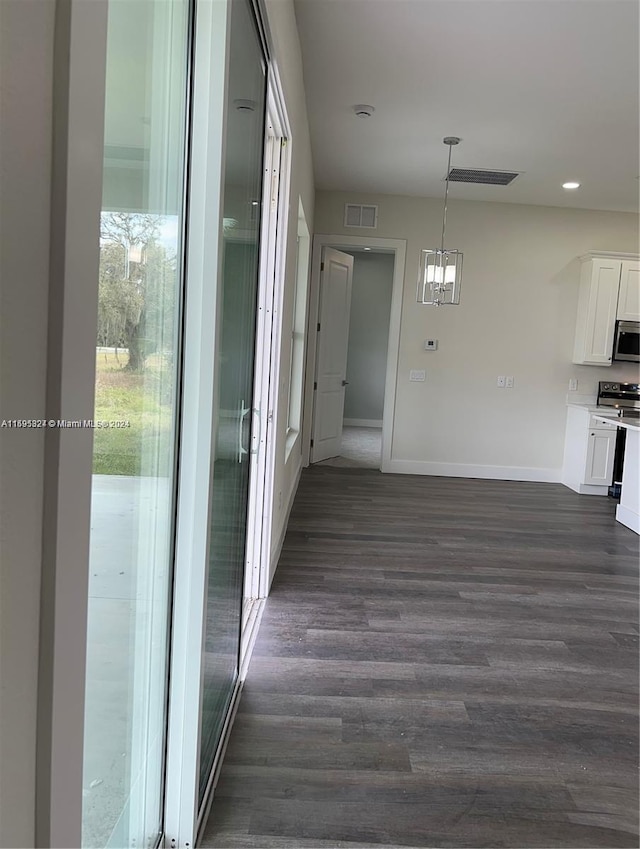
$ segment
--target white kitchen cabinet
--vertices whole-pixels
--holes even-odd
[[[633,258],[629,255],[592,253],[580,258],[582,262],[573,358],[573,362],[579,364],[610,366],[612,362],[612,353],[616,319],[630,316],[625,320],[640,320],[640,265],[637,258]]]
[[[600,485],[608,488],[612,482],[614,455],[615,451],[616,433],[608,429],[597,427],[589,430],[589,435],[587,441],[587,451],[584,484],[589,485]]]
[[[623,261],[622,264],[617,312],[617,319],[628,321],[640,321],[640,263],[629,261]]]
[[[562,481],[568,487],[581,494],[598,495],[607,495],[612,481],[617,429],[617,425],[594,421],[592,417],[593,411],[587,407],[568,406]]]

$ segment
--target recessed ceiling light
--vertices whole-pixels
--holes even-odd
[[[570,181],[562,184],[563,189],[576,189],[580,187],[580,183],[574,181]]]
[[[370,251],[373,250],[369,247],[364,247],[363,250],[366,251]]]

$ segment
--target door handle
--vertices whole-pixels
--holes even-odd
[[[243,429],[244,421],[251,408],[244,408],[244,399],[242,399],[241,403],[238,427],[238,462],[242,463],[242,456],[247,454],[248,450],[243,445]]]
[[[342,386],[344,386],[349,385],[349,381],[343,380],[342,381]]]

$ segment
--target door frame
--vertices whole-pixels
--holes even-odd
[[[206,598],[212,470],[211,460],[215,438],[214,419],[216,362],[214,339],[217,331],[220,287],[210,285],[209,280],[219,281],[222,267],[221,239],[209,236],[222,230],[224,183],[224,147],[226,123],[230,4],[202,4],[194,34],[192,78],[191,135],[188,178],[187,255],[188,284],[184,307],[183,374],[193,377],[182,381],[181,430],[169,680],[163,847],[194,845],[198,826],[198,794],[202,668]]]
[[[218,242],[206,236],[221,227],[224,184],[224,141],[226,130],[229,3],[213,3],[200,10],[196,38],[194,102],[210,104],[207,109],[194,113],[191,174],[207,174],[207,181],[195,180],[191,183],[189,261],[192,285],[186,305],[185,369],[194,369],[201,379],[184,385],[181,497],[176,551],[167,765],[164,847],[195,846],[208,818],[216,784],[268,590],[271,518],[276,436],[274,407],[279,377],[279,356],[291,156],[291,144],[280,145],[281,156],[269,156],[270,137],[291,139],[278,72],[265,54],[267,95],[263,168],[279,159],[276,206],[272,208],[272,180],[263,179],[254,371],[254,386],[245,569],[241,619],[239,671],[202,804],[198,810],[198,769],[204,610],[206,603],[206,568],[209,518],[206,506],[211,485],[212,417],[216,365],[210,327],[217,327],[219,288],[207,286],[207,269],[219,279],[222,258]],[[210,72],[207,63],[214,64],[217,57],[224,56],[225,73]]]
[[[355,247],[368,247],[394,251],[394,266],[388,342],[383,414],[381,472],[388,472],[391,457],[395,411],[402,305],[406,257],[406,240],[375,237],[315,234],[313,241],[307,346],[307,357],[305,369],[305,390],[303,425],[303,466],[309,466],[314,413],[314,377],[316,370],[317,348],[317,326],[319,307],[322,251],[325,246],[347,251]]]
[[[342,435],[347,382],[346,378],[350,325],[349,327],[354,263],[354,256],[331,246],[323,246],[321,253],[321,273],[318,303],[318,321],[316,327],[316,350],[314,380],[314,398],[310,458],[310,463],[316,463],[339,455],[342,447]],[[339,418],[337,422],[334,417],[338,411],[333,409],[330,415],[329,431],[333,431],[333,423],[338,426],[340,433],[324,440],[320,434],[319,419],[323,419],[323,431],[327,424],[326,417],[338,392],[340,397]],[[342,270],[346,271],[346,291],[342,291],[339,279]],[[342,349],[345,355],[334,361],[332,355]],[[339,370],[326,371],[328,363],[339,366]],[[339,304],[333,300],[337,294],[339,298]],[[338,270],[338,282],[334,276]]]
[[[291,132],[281,83],[276,67],[272,64],[268,67],[263,191],[262,204],[263,211],[260,244],[260,261],[255,356],[251,467],[241,644],[240,679],[244,679],[269,586],[269,574],[272,531],[272,514],[277,440],[276,415],[280,374],[280,360],[291,171]]]

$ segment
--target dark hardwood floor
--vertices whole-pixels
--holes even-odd
[[[638,847],[638,536],[614,521],[615,503],[608,498],[579,496],[561,485],[387,475],[365,470],[313,466],[303,474],[271,596],[267,605],[202,845],[222,849],[282,849],[380,847]]]

